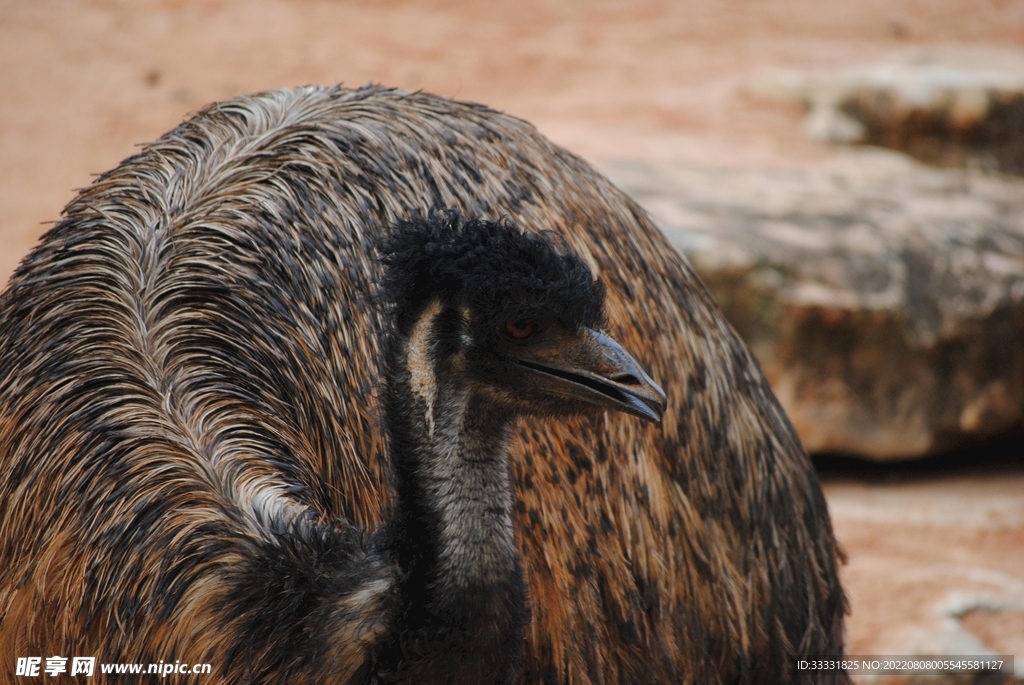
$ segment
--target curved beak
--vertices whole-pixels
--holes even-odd
[[[536,354],[530,359],[517,359],[520,364],[531,370],[548,377],[550,388],[558,394],[573,399],[626,412],[660,425],[666,406],[666,394],[631,355],[615,341],[603,333],[591,329],[583,328],[569,340],[563,340],[551,354]]]

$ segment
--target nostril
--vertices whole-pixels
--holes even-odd
[[[641,385],[642,381],[633,374],[624,373],[613,375],[612,380],[625,385]]]

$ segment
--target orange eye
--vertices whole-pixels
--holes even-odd
[[[537,328],[535,320],[531,319],[522,319],[506,322],[505,329],[509,336],[516,339],[524,339],[529,337],[535,333]]]

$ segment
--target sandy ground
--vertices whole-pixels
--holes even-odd
[[[999,654],[1011,654],[1024,661],[1024,471],[1006,461],[996,465],[965,466],[952,464],[948,458],[932,470],[908,466],[833,469],[825,466],[822,477],[835,529],[850,559],[841,573],[852,609],[848,627],[847,653],[852,655],[907,654],[977,654],[986,650]],[[1017,664],[1017,675],[1024,675],[1021,664]]]
[[[1021,69],[1024,65],[1024,3],[1019,0],[745,0],[609,1],[525,0],[518,2],[372,2],[252,0],[196,2],[167,1],[0,0],[0,279],[5,279],[76,189],[205,104],[245,92],[310,83],[384,83],[477,101],[525,117],[556,141],[596,162],[655,157],[684,159],[710,165],[770,168],[813,166],[833,153],[800,137],[801,112],[758,100],[750,89],[766,72],[779,67],[805,69],[890,60]],[[968,647],[1014,652],[1024,660],[1024,475],[1020,468],[997,472],[946,473],[880,482],[842,475],[829,476],[826,487],[838,533],[851,557],[844,575],[853,605],[848,634],[851,653],[899,653],[912,649]]]

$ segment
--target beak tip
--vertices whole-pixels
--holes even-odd
[[[666,406],[664,401],[660,401],[657,397],[650,396],[644,397],[638,394],[634,395],[626,395],[626,401],[633,411],[628,412],[654,424],[661,426]]]

